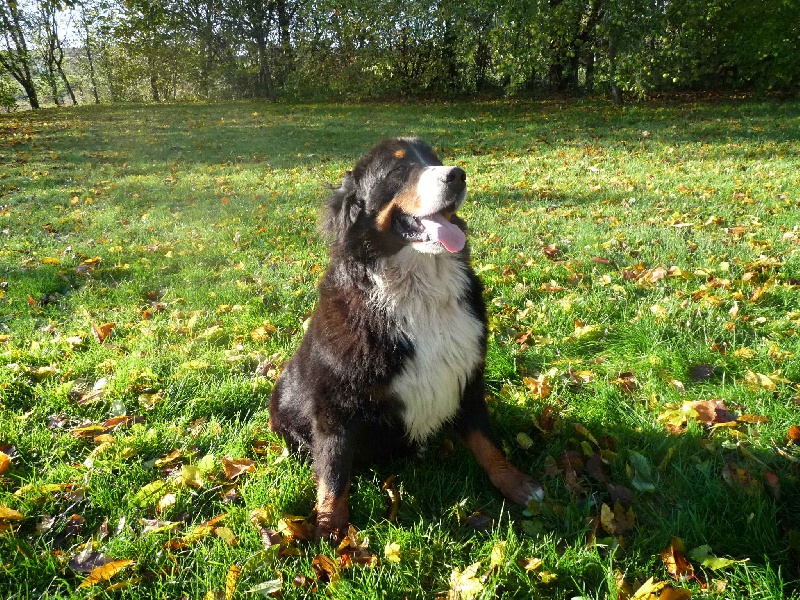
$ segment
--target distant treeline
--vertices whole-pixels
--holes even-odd
[[[351,100],[411,97],[450,97],[469,94],[514,95],[553,93],[607,94],[620,103],[625,96],[641,96],[656,91],[715,90],[799,91],[800,79],[800,0],[512,0],[502,3],[479,0],[43,0],[0,0],[0,99],[7,107],[17,100],[31,103],[150,101],[259,97],[274,99]]]

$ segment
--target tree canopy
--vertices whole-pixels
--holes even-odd
[[[625,96],[677,90],[774,90],[796,92],[800,81],[800,4],[794,0],[772,0],[766,11],[761,0],[511,0],[505,4],[478,0],[376,0],[370,3],[323,0],[0,0],[0,96],[12,83],[33,108],[44,98],[51,102],[212,99],[251,97],[342,100],[408,97],[449,97],[459,94],[605,93],[620,101]]]

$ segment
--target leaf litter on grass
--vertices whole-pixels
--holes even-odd
[[[487,382],[506,404],[489,403],[511,458],[544,482],[548,498],[522,515],[500,511],[497,497],[461,498],[462,473],[444,474],[441,488],[417,490],[395,484],[354,487],[354,515],[380,549],[386,589],[447,590],[456,567],[466,588],[496,567],[470,540],[507,541],[506,556],[546,556],[550,575],[572,568],[590,587],[606,585],[592,574],[584,547],[632,573],[628,587],[642,598],[680,596],[647,561],[664,549],[646,541],[680,536],[706,543],[726,560],[743,560],[758,545],[747,569],[783,569],[781,578],[794,577],[783,547],[792,545],[798,437],[791,409],[797,390],[797,266],[790,146],[776,140],[761,149],[740,133],[751,117],[780,137],[774,117],[747,113],[762,106],[644,106],[623,113],[592,104],[575,105],[527,103],[520,107],[488,102],[480,107],[430,107],[423,117],[412,107],[347,108],[373,124],[375,118],[438,140],[470,174],[473,203],[466,205],[475,261],[492,302]],[[124,535],[107,534],[133,563],[97,586],[171,584],[213,580],[218,597],[246,592],[272,594],[299,581],[302,593],[327,586],[311,568],[313,518],[284,516],[312,505],[307,474],[297,475],[297,461],[266,432],[263,400],[302,331],[323,261],[313,217],[327,182],[337,180],[355,157],[332,150],[322,165],[290,139],[269,141],[271,160],[235,150],[246,139],[228,140],[224,157],[197,153],[197,164],[166,164],[149,145],[130,142],[141,132],[174,119],[196,126],[181,133],[198,143],[230,126],[263,133],[290,114],[335,136],[344,117],[337,107],[254,107],[247,104],[218,107],[100,108],[92,117],[75,110],[62,117],[84,136],[97,118],[116,131],[118,160],[87,171],[78,160],[33,182],[17,163],[6,165],[4,181],[21,190],[36,187],[37,203],[8,186],[0,192],[10,199],[0,216],[13,232],[10,245],[36,231],[36,253],[22,244],[0,255],[8,274],[0,301],[9,311],[0,326],[0,441],[9,460],[0,459],[0,504],[27,517],[0,519],[0,527],[49,562],[51,547],[75,556],[105,516],[119,515]],[[577,595],[572,577],[516,579],[502,575],[510,594]],[[166,554],[163,577],[138,561],[138,536],[180,545]],[[748,539],[715,521],[713,531],[696,516],[717,505],[749,528],[773,533]],[[441,516],[426,494],[464,505],[464,520],[476,514],[486,526],[464,527]],[[391,538],[380,523],[385,516],[406,534],[418,513],[436,522],[436,535]],[[244,566],[261,545],[281,554],[261,575],[253,577]],[[48,124],[40,124],[57,156],[69,156],[71,143]],[[444,555],[459,558],[423,582],[409,576]],[[687,519],[674,526],[670,506],[690,493],[693,503],[679,505]],[[362,591],[370,585],[349,567],[339,578]],[[462,117],[486,142],[468,144],[460,133]],[[263,510],[252,536],[239,516]],[[211,558],[206,575],[193,566],[200,553]],[[508,518],[518,539],[499,540]],[[232,563],[243,569],[232,587],[226,586]],[[240,437],[252,418],[263,433]],[[783,128],[798,118],[781,105]],[[33,534],[41,514],[55,524]],[[113,560],[104,541],[93,551]],[[355,156],[352,139],[335,142]],[[695,569],[711,568],[689,551]],[[26,559],[14,550],[12,570]],[[70,532],[52,546],[58,528]],[[708,497],[717,482],[719,497]]]

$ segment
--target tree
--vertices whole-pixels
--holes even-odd
[[[38,22],[41,44],[41,51],[47,74],[46,78],[52,89],[55,103],[59,105],[59,93],[56,77],[60,79],[73,105],[77,105],[77,101],[71,85],[63,68],[64,56],[63,39],[59,31],[59,16],[68,9],[71,13],[73,6],[71,0],[39,0]]]
[[[26,15],[20,11],[19,4],[14,0],[0,0],[0,33],[3,37],[4,48],[0,48],[0,64],[22,87],[32,108],[37,110],[40,106],[31,68],[31,57],[25,35],[25,30],[28,26]]]

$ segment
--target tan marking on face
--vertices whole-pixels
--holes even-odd
[[[403,159],[406,155],[406,150],[401,148],[401,149],[396,150],[394,154],[394,157],[398,159]]]
[[[391,226],[391,217],[395,210],[400,210],[407,214],[413,215],[418,213],[421,201],[416,191],[416,187],[409,189],[406,187],[385,206],[378,214],[376,220],[376,228],[380,231],[384,232],[389,230]]]

